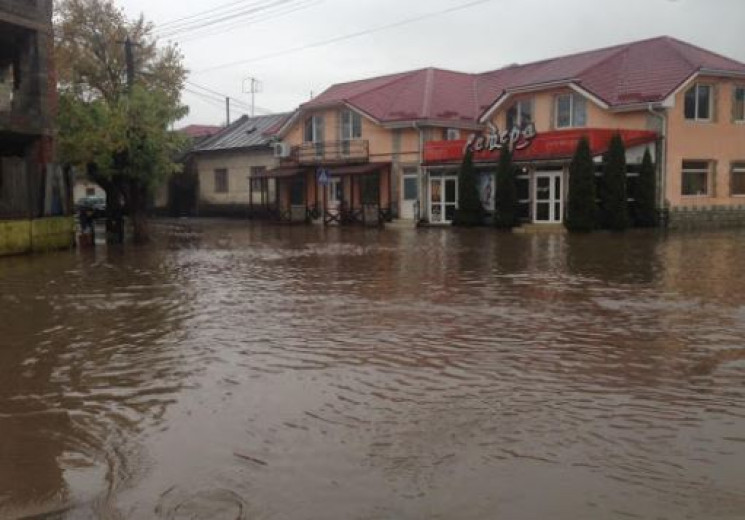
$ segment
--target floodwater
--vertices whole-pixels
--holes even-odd
[[[579,236],[510,236],[486,230],[337,229],[273,227],[236,222],[159,222],[156,245],[0,260],[0,518],[71,519],[175,519],[426,520],[745,519],[745,232]]]

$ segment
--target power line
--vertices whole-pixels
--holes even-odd
[[[166,38],[173,37],[180,34],[188,33],[227,22],[233,22],[238,18],[246,18],[273,9],[280,8],[288,4],[297,3],[299,0],[269,0],[262,5],[255,5],[249,8],[243,8],[242,10],[229,13],[223,13],[208,19],[201,19],[194,22],[160,31],[160,38]]]
[[[240,60],[200,70],[192,73],[200,74],[244,64],[260,61],[310,49],[324,46],[394,28],[455,12],[471,8],[475,6],[490,2],[495,0],[475,0],[470,2],[457,6],[406,19],[396,22],[369,29],[316,42],[309,44],[272,53],[244,60]]]
[[[193,94],[203,96],[217,103],[224,103],[225,98],[230,98],[230,102],[235,105],[244,110],[250,111],[253,108],[247,103],[233,98],[227,94],[196,84],[190,81],[185,82],[192,87],[200,89],[206,92],[198,92],[185,87],[184,90]],[[260,106],[253,107],[258,111],[268,114],[274,113],[274,111]]]
[[[217,35],[221,35],[232,31],[239,28],[244,28],[253,24],[256,24],[275,19],[301,11],[320,4],[326,0],[306,0],[293,6],[286,6],[277,10],[270,14],[268,13],[264,16],[253,17],[248,20],[240,20],[235,23],[199,30],[194,30],[193,34],[187,34],[182,37],[175,37],[174,40],[183,43],[189,42]]]
[[[254,3],[260,3],[267,0],[259,0],[258,2],[254,0],[239,0],[223,4],[191,15],[158,24],[161,28],[173,26],[186,21],[212,14],[221,10],[227,9],[236,5],[246,3],[250,1]]]

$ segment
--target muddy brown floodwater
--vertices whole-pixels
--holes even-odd
[[[107,249],[0,260],[0,518],[73,519],[525,520],[640,519],[745,519],[745,233],[595,235],[588,237],[502,235],[488,230],[338,229],[272,227],[236,222],[159,222],[157,244],[144,248]]]

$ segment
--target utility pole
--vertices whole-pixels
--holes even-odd
[[[229,126],[231,122],[230,105],[230,97],[226,97],[226,126]]]
[[[135,78],[135,67],[134,52],[133,47],[135,46],[128,35],[124,43],[125,47],[126,68],[127,78],[127,85],[129,90],[133,89]]]
[[[262,92],[263,87],[260,81],[253,77],[248,77],[243,80],[243,93],[251,93],[251,118],[255,117],[255,94]],[[247,83],[250,83],[250,87],[247,88]]]

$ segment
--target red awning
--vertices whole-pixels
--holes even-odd
[[[269,170],[255,174],[252,178],[264,179],[268,179],[291,178],[303,174],[306,170],[301,168],[293,167],[286,168],[280,168]]]
[[[537,135],[529,147],[515,152],[514,160],[522,162],[571,159],[581,138],[584,136],[588,138],[593,156],[600,156],[607,152],[612,137],[615,133],[620,133],[627,149],[655,142],[659,136],[656,132],[635,130],[595,129],[574,129],[568,130],[548,132]],[[425,144],[424,155],[425,164],[429,166],[440,164],[456,164],[462,161],[467,140],[457,141],[433,141]],[[500,154],[499,150],[491,151],[486,150],[474,153],[474,163],[497,162]]]
[[[363,175],[372,174],[390,166],[390,163],[367,163],[369,164],[355,165],[347,165],[328,168],[329,175],[332,177],[344,176]]]

